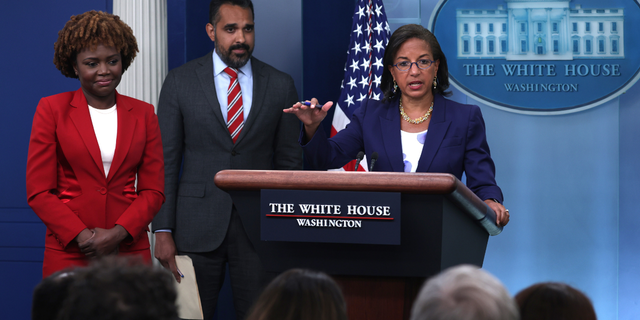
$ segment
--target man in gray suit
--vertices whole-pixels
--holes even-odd
[[[206,26],[207,33],[216,46],[214,51],[171,71],[164,82],[158,105],[158,115],[165,157],[165,203],[153,221],[153,227],[156,237],[155,256],[179,281],[180,277],[175,264],[174,254],[187,254],[193,260],[205,318],[210,319],[214,313],[220,288],[224,280],[225,264],[228,262],[237,318],[242,319],[267,280],[258,257],[245,232],[241,221],[229,195],[215,186],[213,177],[217,172],[224,169],[302,169],[302,154],[297,139],[299,132],[299,123],[295,116],[283,113],[283,109],[291,107],[298,99],[292,78],[251,56],[254,46],[254,19],[253,6],[250,0],[212,0],[210,6],[210,22]]]

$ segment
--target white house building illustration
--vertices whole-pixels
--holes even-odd
[[[501,4],[494,10],[457,9],[456,18],[458,41],[458,58],[522,60],[556,60],[624,58],[624,11],[620,8],[586,9],[576,4],[574,9],[569,6],[570,0],[506,0],[507,10]]]

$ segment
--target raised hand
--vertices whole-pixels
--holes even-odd
[[[295,114],[304,125],[305,133],[308,142],[312,138],[323,119],[325,118],[333,103],[330,101],[321,106],[316,98],[313,98],[305,102],[298,102],[290,108],[282,110],[284,111],[282,112]]]

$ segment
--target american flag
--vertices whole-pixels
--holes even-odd
[[[382,75],[384,69],[383,60],[384,52],[390,36],[390,29],[382,0],[359,0],[354,14],[344,78],[341,87],[341,94],[336,106],[330,135],[334,136],[337,132],[345,128],[355,110],[360,107],[362,101],[368,98],[379,100],[383,97],[380,87]],[[342,167],[343,170],[354,171],[355,160]],[[360,163],[358,171],[366,171],[368,167],[366,159]]]

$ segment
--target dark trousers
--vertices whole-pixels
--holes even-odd
[[[195,271],[205,320],[212,320],[215,311],[220,290],[225,278],[225,264],[229,263],[229,273],[233,295],[234,306],[236,311],[237,320],[242,320],[246,317],[247,313],[271,277],[267,276],[262,267],[260,259],[247,236],[237,211],[234,206],[226,236],[221,245],[215,251],[202,253],[180,252],[187,255],[192,259]]]

